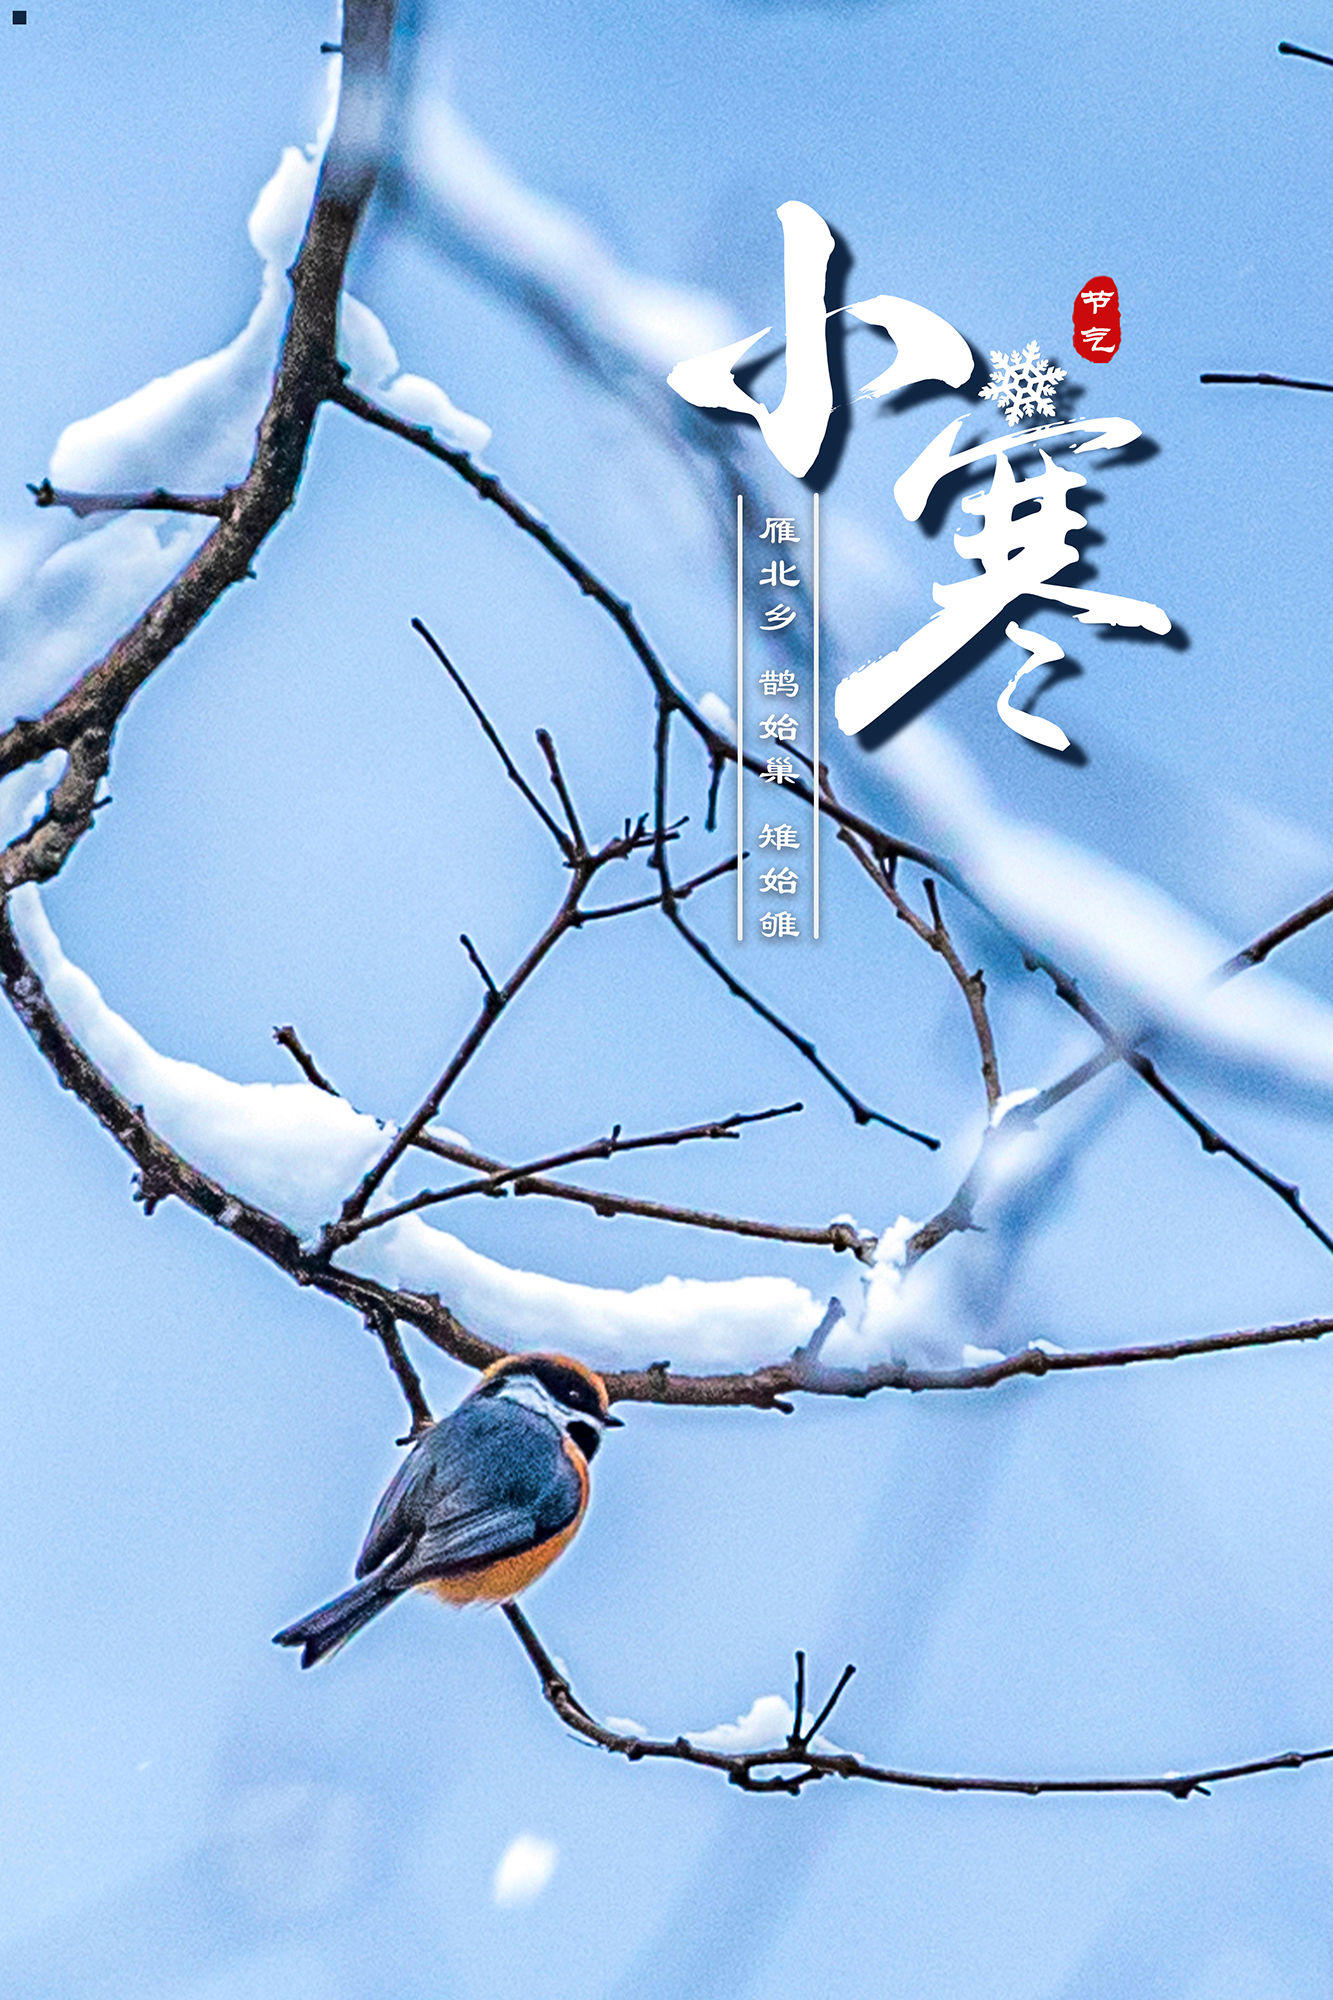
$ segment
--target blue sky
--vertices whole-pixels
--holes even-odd
[[[709,1993],[801,2000],[844,1988],[928,2000],[1304,2000],[1329,1990],[1328,1775],[1271,1776],[1197,1800],[939,1800],[846,1785],[792,1801],[743,1798],[691,1770],[618,1766],[563,1737],[499,1619],[404,1603],[320,1673],[301,1676],[268,1635],[343,1584],[403,1425],[394,1387],[361,1327],[170,1203],[145,1220],[117,1155],[8,1018],[0,1026],[5,1378],[1,1982],[13,1993],[188,2000]],[[425,23],[417,71],[526,187],[583,218],[628,271],[712,293],[742,333],[781,320],[779,202],[799,197],[826,214],[854,256],[849,297],[890,290],[944,314],[983,352],[1038,338],[1085,392],[1078,412],[1129,416],[1157,454],[1095,471],[1098,584],[1164,605],[1189,644],[1129,643],[1038,613],[1082,669],[1043,701],[1088,755],[1077,766],[1038,754],[997,722],[1001,648],[931,708],[999,814],[1163,892],[1233,948],[1331,880],[1324,398],[1197,385],[1209,367],[1330,375],[1325,284],[1330,77],[1274,48],[1333,40],[1326,9],[886,5],[439,6]],[[819,1683],[857,1661],[835,1740],[898,1764],[1022,1774],[1183,1768],[1332,1740],[1328,1434],[1333,1358],[1316,1345],[946,1396],[803,1405],[794,1417],[633,1409],[599,1460],[589,1527],[529,1607],[591,1706],[672,1734],[741,1716],[806,1647]],[[45,903],[66,951],[156,1049],[246,1083],[294,1080],[270,1028],[290,1020],[360,1110],[404,1116],[477,1004],[458,932],[509,966],[561,894],[560,869],[408,625],[424,617],[469,675],[535,780],[534,728],[552,729],[589,825],[607,832],[650,804],[649,698],[626,649],[562,577],[436,465],[326,411],[298,504],[237,592],[136,702],[119,736],[108,808]],[[232,339],[255,304],[258,266],[244,223],[282,148],[314,137],[333,16],[323,6],[111,9],[42,0],[0,40],[0,318],[10,391],[0,435],[0,549],[9,557],[62,428]],[[848,1208],[875,1230],[946,1200],[980,1129],[983,1101],[959,996],[830,843],[823,939],[775,964],[752,939],[740,961],[876,1104],[945,1136],[939,1157],[849,1117],[647,917],[569,939],[448,1106],[449,1121],[501,1158],[802,1097],[804,1117],[725,1145],[622,1164],[617,1187],[815,1223]],[[1040,1171],[940,1259],[940,1297],[968,1340],[1101,1345],[1263,1324],[1327,1308],[1327,1255],[1283,1210],[1120,1077],[1053,1131]],[[381,214],[354,257],[351,282],[414,370],[493,427],[486,459],[627,596],[689,692],[730,692],[731,604],[688,474],[623,404],[579,377],[531,319]],[[893,509],[892,481],[962,402],[859,412],[824,510],[829,642],[855,663],[900,642],[963,563]],[[524,1201],[470,1204],[451,1225],[489,1258],[601,1289],[765,1275],[851,1297],[849,1260]],[[1228,1058],[1168,1020],[1157,1045],[1211,1117],[1333,1213],[1326,1089]],[[964,951],[990,980],[1006,1088],[1045,1084],[1090,1046],[992,928],[949,905]],[[939,831],[885,759],[835,737],[825,736],[844,793],[901,831]],[[1070,356],[1073,293],[1100,270],[1120,285],[1125,344],[1105,370]],[[524,1906],[493,1903],[495,1865],[525,1831],[557,1846],[550,1886]],[[1320,930],[1289,946],[1281,970],[1322,1001],[1333,948]],[[682,751],[676,783],[700,864],[706,771]],[[419,1355],[437,1408],[467,1387],[461,1368]],[[1134,1009],[1095,951],[1081,969],[1102,1004]],[[725,946],[727,888],[699,920]],[[749,471],[802,499],[757,449]]]

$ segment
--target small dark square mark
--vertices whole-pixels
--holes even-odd
[[[16,9],[12,11],[11,19],[12,24],[17,26],[26,25],[28,17],[26,10]]]

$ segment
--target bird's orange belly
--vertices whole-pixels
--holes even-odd
[[[504,1602],[517,1596],[539,1577],[569,1545],[580,1523],[581,1515],[562,1532],[533,1548],[501,1559],[489,1565],[451,1577],[431,1579],[418,1586],[455,1605]]]

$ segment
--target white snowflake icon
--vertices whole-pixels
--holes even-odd
[[[1039,341],[1031,340],[1022,350],[1007,354],[1001,351],[991,351],[991,382],[980,390],[980,398],[996,400],[1011,427],[1024,417],[1035,415],[1055,416],[1055,386],[1065,379],[1067,371],[1041,359]]]

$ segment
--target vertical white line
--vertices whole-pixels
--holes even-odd
[[[736,649],[737,671],[736,699],[737,845],[737,940],[743,941],[744,906],[743,899],[743,857],[744,835],[743,794],[743,721],[744,687],[743,678],[744,654],[743,631],[743,496],[738,493],[736,504],[737,529],[736,550]]]
[[[813,698],[813,787],[815,799],[813,818],[813,938],[818,941],[820,933],[820,812],[819,808],[820,782],[820,529],[819,495],[817,491],[813,497],[812,664]]]

